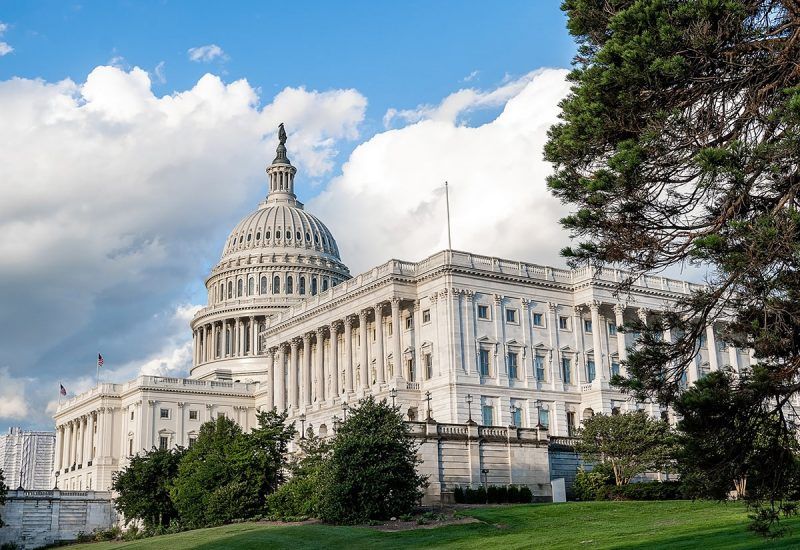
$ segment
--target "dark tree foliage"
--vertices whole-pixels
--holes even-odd
[[[276,489],[283,479],[287,446],[294,433],[294,426],[285,426],[286,413],[280,414],[274,411],[258,413],[258,427],[248,434],[244,434],[236,423],[224,416],[203,424],[196,442],[186,453],[180,463],[171,491],[171,497],[184,523],[190,526],[202,526],[222,523],[237,519],[250,517],[264,511],[266,496]]]
[[[743,392],[751,410],[758,408],[771,446],[773,460],[763,473],[775,487],[788,467],[789,399],[800,390],[800,300],[798,191],[800,187],[800,5],[793,0],[565,0],[562,5],[568,16],[568,28],[579,44],[570,94],[563,102],[562,122],[552,128],[545,153],[556,169],[548,184],[555,195],[576,210],[562,221],[580,243],[564,251],[574,265],[621,266],[631,270],[631,278],[683,262],[708,269],[707,287],[692,294],[650,326],[638,325],[643,346],[628,357],[629,378],[620,384],[639,398],[655,397],[669,403],[680,391],[682,377],[697,353],[697,343],[710,319],[723,318],[728,322],[722,339],[734,346],[753,349],[757,361],[751,375],[731,384],[731,392]],[[675,340],[667,343],[657,336],[662,329],[669,329]]]
[[[178,465],[184,453],[184,450],[158,450],[154,449],[144,454],[132,457],[127,467],[113,474],[112,489],[117,495],[114,500],[116,509],[124,516],[126,523],[135,520],[141,520],[146,528],[165,527],[178,517],[177,511],[171,500],[169,490],[172,482],[177,475]]]
[[[4,478],[3,471],[4,470],[0,469],[0,505],[2,505],[6,502],[7,486],[5,485]],[[0,516],[0,526],[1,528],[4,524]]]
[[[338,429],[325,470],[319,514],[320,519],[331,523],[342,524],[362,523],[373,519],[380,520],[409,513],[422,497],[427,480],[416,472],[416,467],[419,462],[416,445],[412,439],[397,407],[392,407],[384,401],[376,402],[372,396],[361,400]]]

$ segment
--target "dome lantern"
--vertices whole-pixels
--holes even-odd
[[[293,205],[297,203],[296,196],[294,192],[294,179],[296,172],[296,168],[292,166],[287,154],[286,142],[287,138],[283,123],[280,123],[278,130],[279,145],[276,150],[276,156],[272,163],[266,170],[270,180],[269,183],[267,202],[272,203],[284,202]]]

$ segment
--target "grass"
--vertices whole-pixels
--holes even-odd
[[[766,540],[748,531],[746,512],[742,505],[734,503],[668,501],[664,502],[603,502],[507,506],[464,510],[463,514],[473,516],[482,522],[400,532],[386,532],[364,527],[336,527],[318,524],[283,526],[272,526],[256,523],[245,523],[181,533],[131,542],[105,543],[71,546],[70,550],[143,549],[233,549],[288,548],[294,549],[343,548],[349,550],[367,547],[371,550],[399,548],[508,549],[536,548],[695,549],[800,548],[800,517],[786,520],[791,529],[788,536],[774,541]]]

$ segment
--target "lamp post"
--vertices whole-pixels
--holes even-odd
[[[426,391],[425,396],[426,394],[427,408],[427,419],[431,421],[431,410],[430,405],[431,397],[431,393],[430,391]]]
[[[333,425],[334,433],[337,433],[340,424],[340,420],[338,416],[334,414],[333,419]]]
[[[395,401],[398,393],[396,388],[392,388],[389,393],[390,396],[392,400],[392,407],[395,408]]]
[[[488,474],[489,470],[487,469],[481,469],[481,473],[483,478],[483,484],[486,485],[488,484]]]
[[[515,405],[511,407],[511,425],[516,428],[519,427],[517,423],[516,414],[521,409],[517,406]]]
[[[301,439],[305,439],[305,426],[306,416],[303,412],[299,415],[299,419],[301,422]]]
[[[471,394],[467,394],[465,399],[467,404],[468,404],[468,422],[471,423],[473,422],[471,415],[471,405],[473,401],[473,397]]]
[[[538,399],[534,401],[534,405],[536,409],[536,425],[537,429],[541,429],[543,427],[540,423],[540,408],[542,404],[542,402]]]
[[[343,421],[346,421],[347,417],[347,415],[348,405],[346,401],[344,401],[341,406],[343,413]]]
[[[58,488],[58,478],[60,474],[60,470],[57,470],[54,475],[55,475],[55,488],[53,489],[57,490]]]

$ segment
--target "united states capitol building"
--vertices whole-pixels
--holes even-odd
[[[104,383],[61,404],[55,414],[56,438],[54,474],[61,489],[108,491],[113,473],[124,467],[130,457],[147,449],[193,445],[202,423],[224,414],[249,431],[259,409],[285,409],[296,426],[329,437],[357,400],[369,395],[396,403],[420,442],[421,469],[430,476],[429,499],[436,499],[456,486],[483,483],[529,484],[539,498],[547,499],[552,472],[547,450],[554,440],[570,436],[583,419],[593,414],[642,409],[655,417],[670,418],[658,405],[636,403],[609,386],[635,336],[619,333],[616,328],[632,318],[649,319],[692,290],[693,284],[656,276],[640,277],[623,296],[615,292],[625,274],[614,270],[563,269],[445,249],[417,263],[393,259],[355,276],[346,268],[333,233],[298,201],[294,191],[296,170],[288,158],[282,127],[276,157],[268,169],[268,197],[235,227],[224,244],[220,260],[206,279],[207,305],[192,318],[193,364],[187,379],[144,376],[119,384]],[[718,344],[713,325],[708,327],[687,382],[728,365],[737,370],[750,364],[748,352]]]

